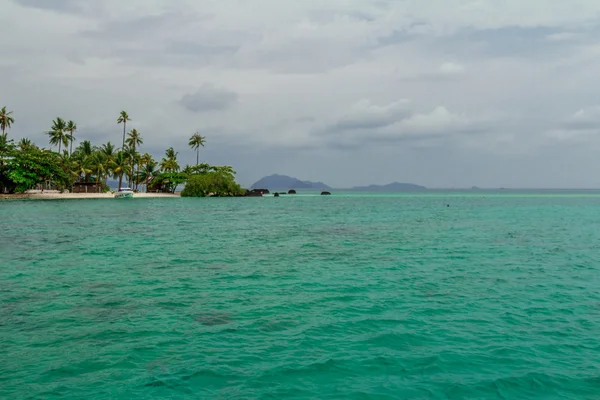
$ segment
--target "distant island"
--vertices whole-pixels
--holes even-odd
[[[331,189],[331,187],[321,182],[302,181],[293,177],[282,175],[275,174],[261,178],[250,187],[253,189],[302,189]]]
[[[351,188],[354,190],[362,190],[383,191],[389,191],[412,190],[422,190],[426,189],[426,187],[414,184],[408,183],[404,183],[395,182],[385,185],[376,185],[362,186],[358,186]]]
[[[273,174],[262,178],[249,187],[252,189],[267,189],[271,190],[276,189],[320,189],[327,190],[333,188],[322,182],[302,181],[296,178],[284,175]],[[425,190],[426,187],[410,183],[404,183],[395,182],[385,185],[381,185],[355,186],[349,190],[376,191],[400,191],[421,190]]]

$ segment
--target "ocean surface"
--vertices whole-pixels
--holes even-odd
[[[334,192],[332,196],[303,195],[260,198],[0,201],[0,398],[5,399],[594,399],[600,398],[600,192],[473,191],[390,194]]]

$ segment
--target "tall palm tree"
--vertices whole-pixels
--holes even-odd
[[[129,161],[124,152],[120,150],[116,155],[111,162],[111,167],[114,177],[119,177],[119,182],[118,187],[120,191],[122,183],[123,174],[128,174],[129,170]]]
[[[72,147],[74,139],[73,133],[78,129],[76,124],[73,120],[69,120],[67,124],[66,129],[69,133],[68,138],[70,145],[69,155],[72,155]]]
[[[66,146],[68,143],[67,135],[65,133],[67,124],[63,118],[57,117],[53,122],[51,130],[47,133],[50,138],[49,143],[52,145],[58,145],[58,153],[62,152],[61,151],[61,145],[63,144]]]
[[[197,154],[197,161],[196,165],[200,164],[199,163],[199,148],[204,146],[206,142],[206,137],[202,136],[197,132],[197,133],[193,134],[189,140],[189,141],[188,145],[194,150],[196,150]]]
[[[125,110],[121,111],[119,116],[117,120],[118,125],[119,124],[123,123],[124,127],[123,132],[123,138],[122,149],[125,145],[126,126],[127,122],[131,120],[129,116]]]
[[[7,128],[11,128],[11,126],[15,121],[13,117],[11,116],[13,112],[7,110],[6,106],[5,106],[0,109],[0,127],[2,131],[2,135],[4,135]]]

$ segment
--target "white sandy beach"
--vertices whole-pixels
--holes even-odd
[[[0,194],[0,200],[5,199],[5,200],[12,199],[114,199],[114,194],[110,193],[61,193],[57,191],[46,191],[42,192],[34,190],[22,194],[6,195]],[[179,194],[161,193],[135,193],[133,198],[177,198],[181,196]]]

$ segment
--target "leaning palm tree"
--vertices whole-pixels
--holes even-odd
[[[203,135],[202,137],[198,132],[194,134],[193,134],[189,140],[189,141],[188,145],[194,150],[196,150],[197,154],[197,161],[196,165],[200,164],[199,163],[199,148],[204,146],[206,139]]]
[[[111,169],[113,173],[113,177],[116,178],[118,175],[119,181],[118,188],[121,189],[122,183],[123,174],[129,174],[129,161],[124,152],[120,150],[116,155],[111,162]]]
[[[117,120],[118,125],[119,124],[123,123],[124,127],[123,132],[123,136],[122,149],[125,145],[125,140],[126,130],[126,126],[127,122],[131,120],[129,116],[125,110],[121,111],[119,116]]]
[[[67,125],[64,119],[57,117],[53,122],[51,130],[47,133],[50,138],[49,143],[52,145],[58,145],[58,153],[62,152],[61,151],[61,145],[63,144],[66,146],[68,143],[67,135],[65,134]]]
[[[73,154],[72,153],[72,148],[73,142],[75,139],[73,135],[74,131],[78,130],[77,126],[74,121],[70,120],[69,120],[67,124],[66,129],[69,133],[68,138],[68,140],[70,144],[69,155]]]
[[[13,112],[7,110],[6,106],[5,106],[0,109],[0,128],[2,131],[2,135],[4,135],[7,128],[11,128],[11,126],[14,122],[15,121],[13,117],[11,116]]]

